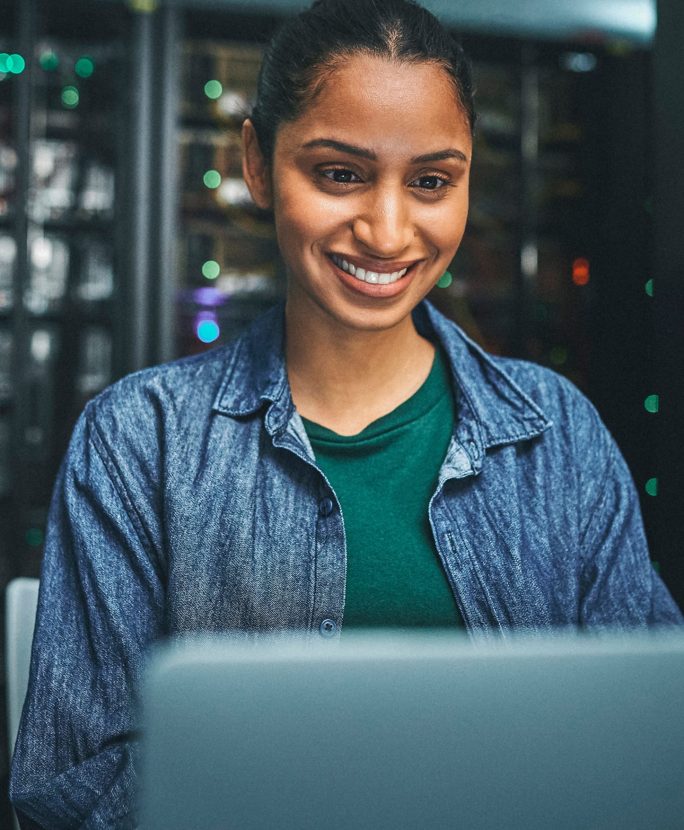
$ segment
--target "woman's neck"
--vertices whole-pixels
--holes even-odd
[[[417,332],[410,316],[391,329],[375,331],[349,329],[331,319],[327,320],[316,315],[299,313],[293,304],[286,305],[286,359],[288,376],[294,403],[301,416],[344,435],[355,435],[373,421],[396,408],[418,390],[429,374],[434,358],[434,346]]]

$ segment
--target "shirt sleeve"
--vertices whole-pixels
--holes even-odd
[[[135,770],[137,766],[136,718],[139,685],[148,646],[161,635],[163,618],[163,582],[143,510],[129,498],[123,473],[86,410],[76,427],[53,494],[44,555],[28,690],[11,769],[10,796],[25,828],[135,828]]]
[[[583,511],[585,523],[582,536],[582,570],[580,608],[580,624],[584,626],[600,626],[622,628],[684,624],[684,617],[651,562],[641,514],[638,495],[627,465],[610,433],[594,413],[593,435],[586,445],[587,451],[579,463],[591,474],[583,478]]]

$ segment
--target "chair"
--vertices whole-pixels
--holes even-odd
[[[5,602],[5,641],[7,710],[9,753],[10,759],[13,753],[24,701],[28,685],[31,650],[38,597],[39,579],[18,578],[11,581],[6,588]],[[15,827],[19,830],[19,825],[14,817]]]

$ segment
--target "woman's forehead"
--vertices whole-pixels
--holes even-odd
[[[453,83],[445,69],[435,62],[405,62],[364,54],[356,54],[339,62],[322,74],[317,93],[296,120],[281,125],[282,147],[292,151],[303,148],[315,139],[333,138],[345,143],[368,148],[380,155],[385,147],[394,150],[401,144],[408,154],[420,155],[422,147],[435,145],[450,139],[459,143],[459,149],[469,156],[471,143],[470,130]]]

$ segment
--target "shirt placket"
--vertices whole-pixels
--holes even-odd
[[[429,503],[429,518],[435,544],[456,601],[468,631],[472,636],[486,632],[501,632],[504,628],[497,614],[495,604],[490,602],[487,591],[477,578],[471,558],[460,537],[459,524],[452,518],[459,510],[459,500],[467,497],[466,493],[447,495],[446,486],[450,481],[472,478],[479,472],[478,462],[483,458],[478,453],[478,445],[475,439],[453,437],[440,471],[437,487]],[[477,540],[478,527],[470,526],[466,529],[470,539]],[[477,487],[477,481],[469,481],[468,487]]]
[[[339,641],[343,620],[346,578],[346,543],[343,519],[338,498],[327,478],[316,464],[314,455],[299,415],[293,413],[282,430],[273,433],[273,444],[292,453],[307,466],[316,477],[317,484],[313,489],[316,495],[310,507],[310,514],[315,525],[315,548],[313,552],[302,552],[310,558],[314,588],[309,613],[308,629],[314,635],[332,641]]]

